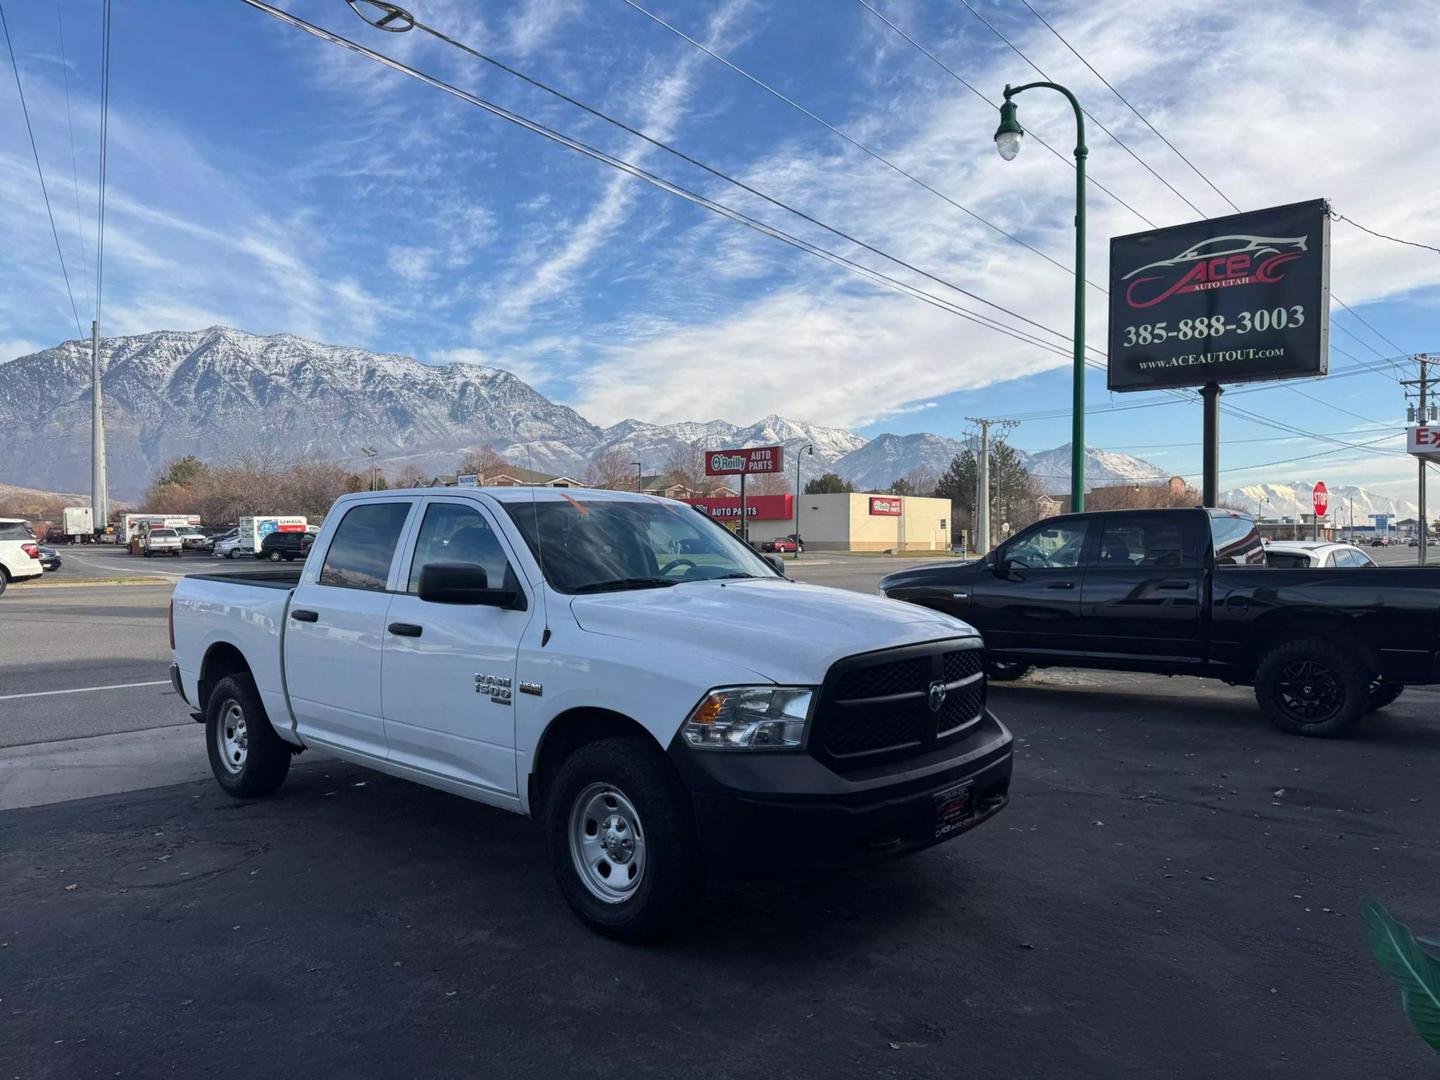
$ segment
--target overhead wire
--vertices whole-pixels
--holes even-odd
[[[1407,240],[1382,233],[1362,225],[1352,219],[1332,211],[1332,217],[1336,220],[1349,224],[1358,229],[1371,235],[1394,243],[1426,250],[1440,254],[1440,247],[1425,243]]]
[[[531,132],[612,167],[710,211],[885,286],[1013,338],[1068,358],[1070,351],[985,315],[961,306],[752,217],[732,207],[698,193],[625,160],[598,149],[368,47],[261,0],[241,0],[248,5],[298,29],[341,46],[460,99]],[[1067,341],[1071,340],[1035,322],[1019,317]]]
[[[61,67],[65,101],[67,130],[71,157],[77,233],[81,251],[84,252],[88,245],[84,231],[79,182],[71,97],[68,73],[68,59],[65,38],[61,0],[55,0],[57,25],[61,56]],[[79,275],[83,286],[84,305],[89,311],[92,306],[88,273]]]
[[[1074,269],[952,198],[879,152],[818,115],[797,101],[633,0],[622,0],[630,7],[782,102],[820,125],[853,147],[1009,240],[1025,248],[1073,276]],[[1087,279],[1087,284],[1102,293],[1109,292],[1103,286]]]
[[[1036,328],[1056,336],[1064,342],[1072,342],[1063,333],[993,301],[862,240],[754,187],[696,158],[665,141],[652,136],[439,30],[413,18],[410,27],[425,33],[595,117],[699,169],[813,225],[894,264]]]
[[[60,242],[36,141],[24,92],[13,43],[5,16],[3,2],[0,2],[0,29],[3,29],[29,140],[56,249],[60,262],[66,289],[76,326],[78,336],[84,337],[81,326],[62,247]]]
[[[931,51],[921,44],[878,10],[867,0],[857,0],[862,6],[899,36],[919,51],[944,71],[992,108],[998,108],[993,101]],[[1152,228],[1156,227],[1155,223],[1089,174],[1086,182],[1104,193]],[[1075,165],[1073,159],[1050,145],[1037,135],[1031,134],[1033,139],[1053,155],[1073,169]]]

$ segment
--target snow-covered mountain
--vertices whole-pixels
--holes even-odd
[[[487,445],[518,465],[582,477],[591,459],[613,449],[659,473],[688,448],[783,444],[792,470],[796,453],[808,443],[815,451],[800,460],[802,482],[827,471],[836,471],[862,488],[881,489],[921,468],[938,476],[965,444],[936,434],[882,435],[870,440],[849,431],[768,416],[746,427],[721,420],[656,425],[632,418],[603,429],[503,370],[471,364],[429,365],[408,357],[324,344],[288,335],[260,336],[221,326],[198,332],[162,331],[100,341],[111,492],[115,498],[136,498],[159,466],[183,454],[224,461],[248,454],[281,461],[311,454],[363,465],[362,447],[374,448],[384,466],[416,465],[429,472],[452,471],[465,450]],[[51,489],[84,488],[89,480],[89,342],[73,341],[0,365],[0,481]],[[1128,455],[1089,451],[1089,484],[1162,478],[1161,470]],[[1037,479],[1049,490],[1064,491],[1068,484],[1068,446],[1031,458]]]
[[[1316,477],[1284,483],[1253,484],[1222,492],[1221,500],[1230,505],[1259,513],[1264,517],[1297,517],[1313,513],[1312,495]],[[1372,514],[1391,514],[1395,520],[1415,517],[1418,512],[1417,504],[1404,500],[1392,498],[1358,486],[1327,484],[1329,496],[1329,518],[1345,525],[1350,524],[1352,515],[1356,526],[1369,526]]]
[[[1118,452],[1087,448],[1085,455],[1085,480],[1087,489],[1125,483],[1154,483],[1168,479],[1170,475],[1159,467],[1134,456]],[[1067,443],[1050,450],[1027,455],[1026,467],[1042,490],[1051,493],[1068,492],[1070,484],[1071,444]]]

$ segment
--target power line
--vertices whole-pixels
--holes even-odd
[[[1090,120],[1137,162],[1196,213],[1203,217],[1209,217],[1205,213],[1152,167],[1122,140],[1112,132],[1097,118],[1087,110],[1082,110]],[[967,0],[960,0],[963,5],[1001,40],[1047,81],[1053,81],[1047,73],[1032,61],[996,27]]]
[[[1398,244],[1419,248],[1440,254],[1440,247],[1424,243],[1407,240],[1388,235],[1369,228],[1332,210],[1331,215],[1335,220],[1350,224],[1354,227],[1373,236]]]
[[[842,239],[894,264],[1067,342],[1073,341],[1062,333],[868,243],[687,154],[683,151],[565,93],[412,17],[409,28],[422,31],[555,97],[764,201]]]
[[[1072,53],[1143,123],[1225,202],[1236,212],[1240,212],[1240,207],[1223,192],[1143,115],[1082,55],[1073,47],[1067,39],[1026,0],[1022,0],[1025,6]]]
[[[51,229],[77,330],[77,335],[83,336],[71,285],[56,227],[31,122],[20,76],[18,65],[2,3],[0,3],[0,27],[4,32],[25,122]]]
[[[75,143],[71,98],[68,75],[68,60],[64,32],[61,0],[56,0],[56,14],[61,54],[61,66],[66,108],[67,129],[72,163],[72,177],[75,204],[77,233],[82,254],[87,246],[83,224],[78,177],[78,167]],[[80,275],[84,289],[83,293],[87,310],[91,307],[88,273]]]
[[[107,170],[108,166],[108,127],[111,23],[111,0],[104,0],[102,32],[100,130],[100,159],[98,191],[95,320],[99,323],[102,307],[103,283],[103,265]]]
[[[784,231],[605,152],[462,89],[260,0],[241,0],[248,5],[294,27],[348,49],[445,92],[505,120],[731,220],[829,262],[848,269],[869,280],[904,293],[936,307],[1026,343],[1069,358],[1069,351],[994,320],[991,316],[965,308]]]
[[[915,184],[988,227],[1003,237],[1027,249],[1069,274],[1073,275],[1073,268],[1032,245],[945,194],[872,148],[821,117],[771,85],[700,42],[633,0],[623,0],[627,5],[784,103],[822,126],[846,142]],[[1087,279],[1087,284],[1103,293],[1108,293],[1104,287]]]
[[[993,101],[932,52],[926,48],[880,12],[867,0],[858,0],[858,2],[895,33],[924,55],[944,71],[992,108],[997,107]],[[1087,182],[1103,192],[1152,228],[1156,227],[1154,222],[1107,188],[1092,176],[1087,174]],[[1031,137],[1053,155],[1073,169],[1074,161],[1032,132]]]
[[[1332,295],[1332,299],[1342,307],[1353,317],[1388,345],[1402,355],[1407,352],[1383,334],[1342,300]]]

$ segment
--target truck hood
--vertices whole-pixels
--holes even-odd
[[[962,621],[929,609],[846,590],[768,579],[744,579],[722,582],[688,582],[671,587],[572,597],[570,607],[580,628],[589,632],[655,643],[656,663],[663,663],[666,652],[701,652],[724,659],[778,683],[818,684],[834,661],[858,653],[948,638],[973,636],[976,632]]]

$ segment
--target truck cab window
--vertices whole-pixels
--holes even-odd
[[[407,592],[418,593],[420,575],[425,566],[434,563],[466,563],[483,567],[492,588],[516,587],[516,582],[500,541],[484,516],[474,507],[457,503],[438,502],[428,506],[421,526],[410,570]]]
[[[330,544],[318,581],[322,585],[377,591],[386,590],[391,562],[410,509],[407,502],[363,503],[351,508],[340,523]]]
[[[1047,525],[1042,523],[1011,541],[1002,551],[1002,558],[1027,568],[1070,568],[1078,565],[1087,532],[1088,520],[1080,520]]]
[[[1176,568],[1193,564],[1193,558],[1187,558],[1181,521],[1176,517],[1153,515],[1122,515],[1101,517],[1102,528],[1096,566],[1151,569]]]

